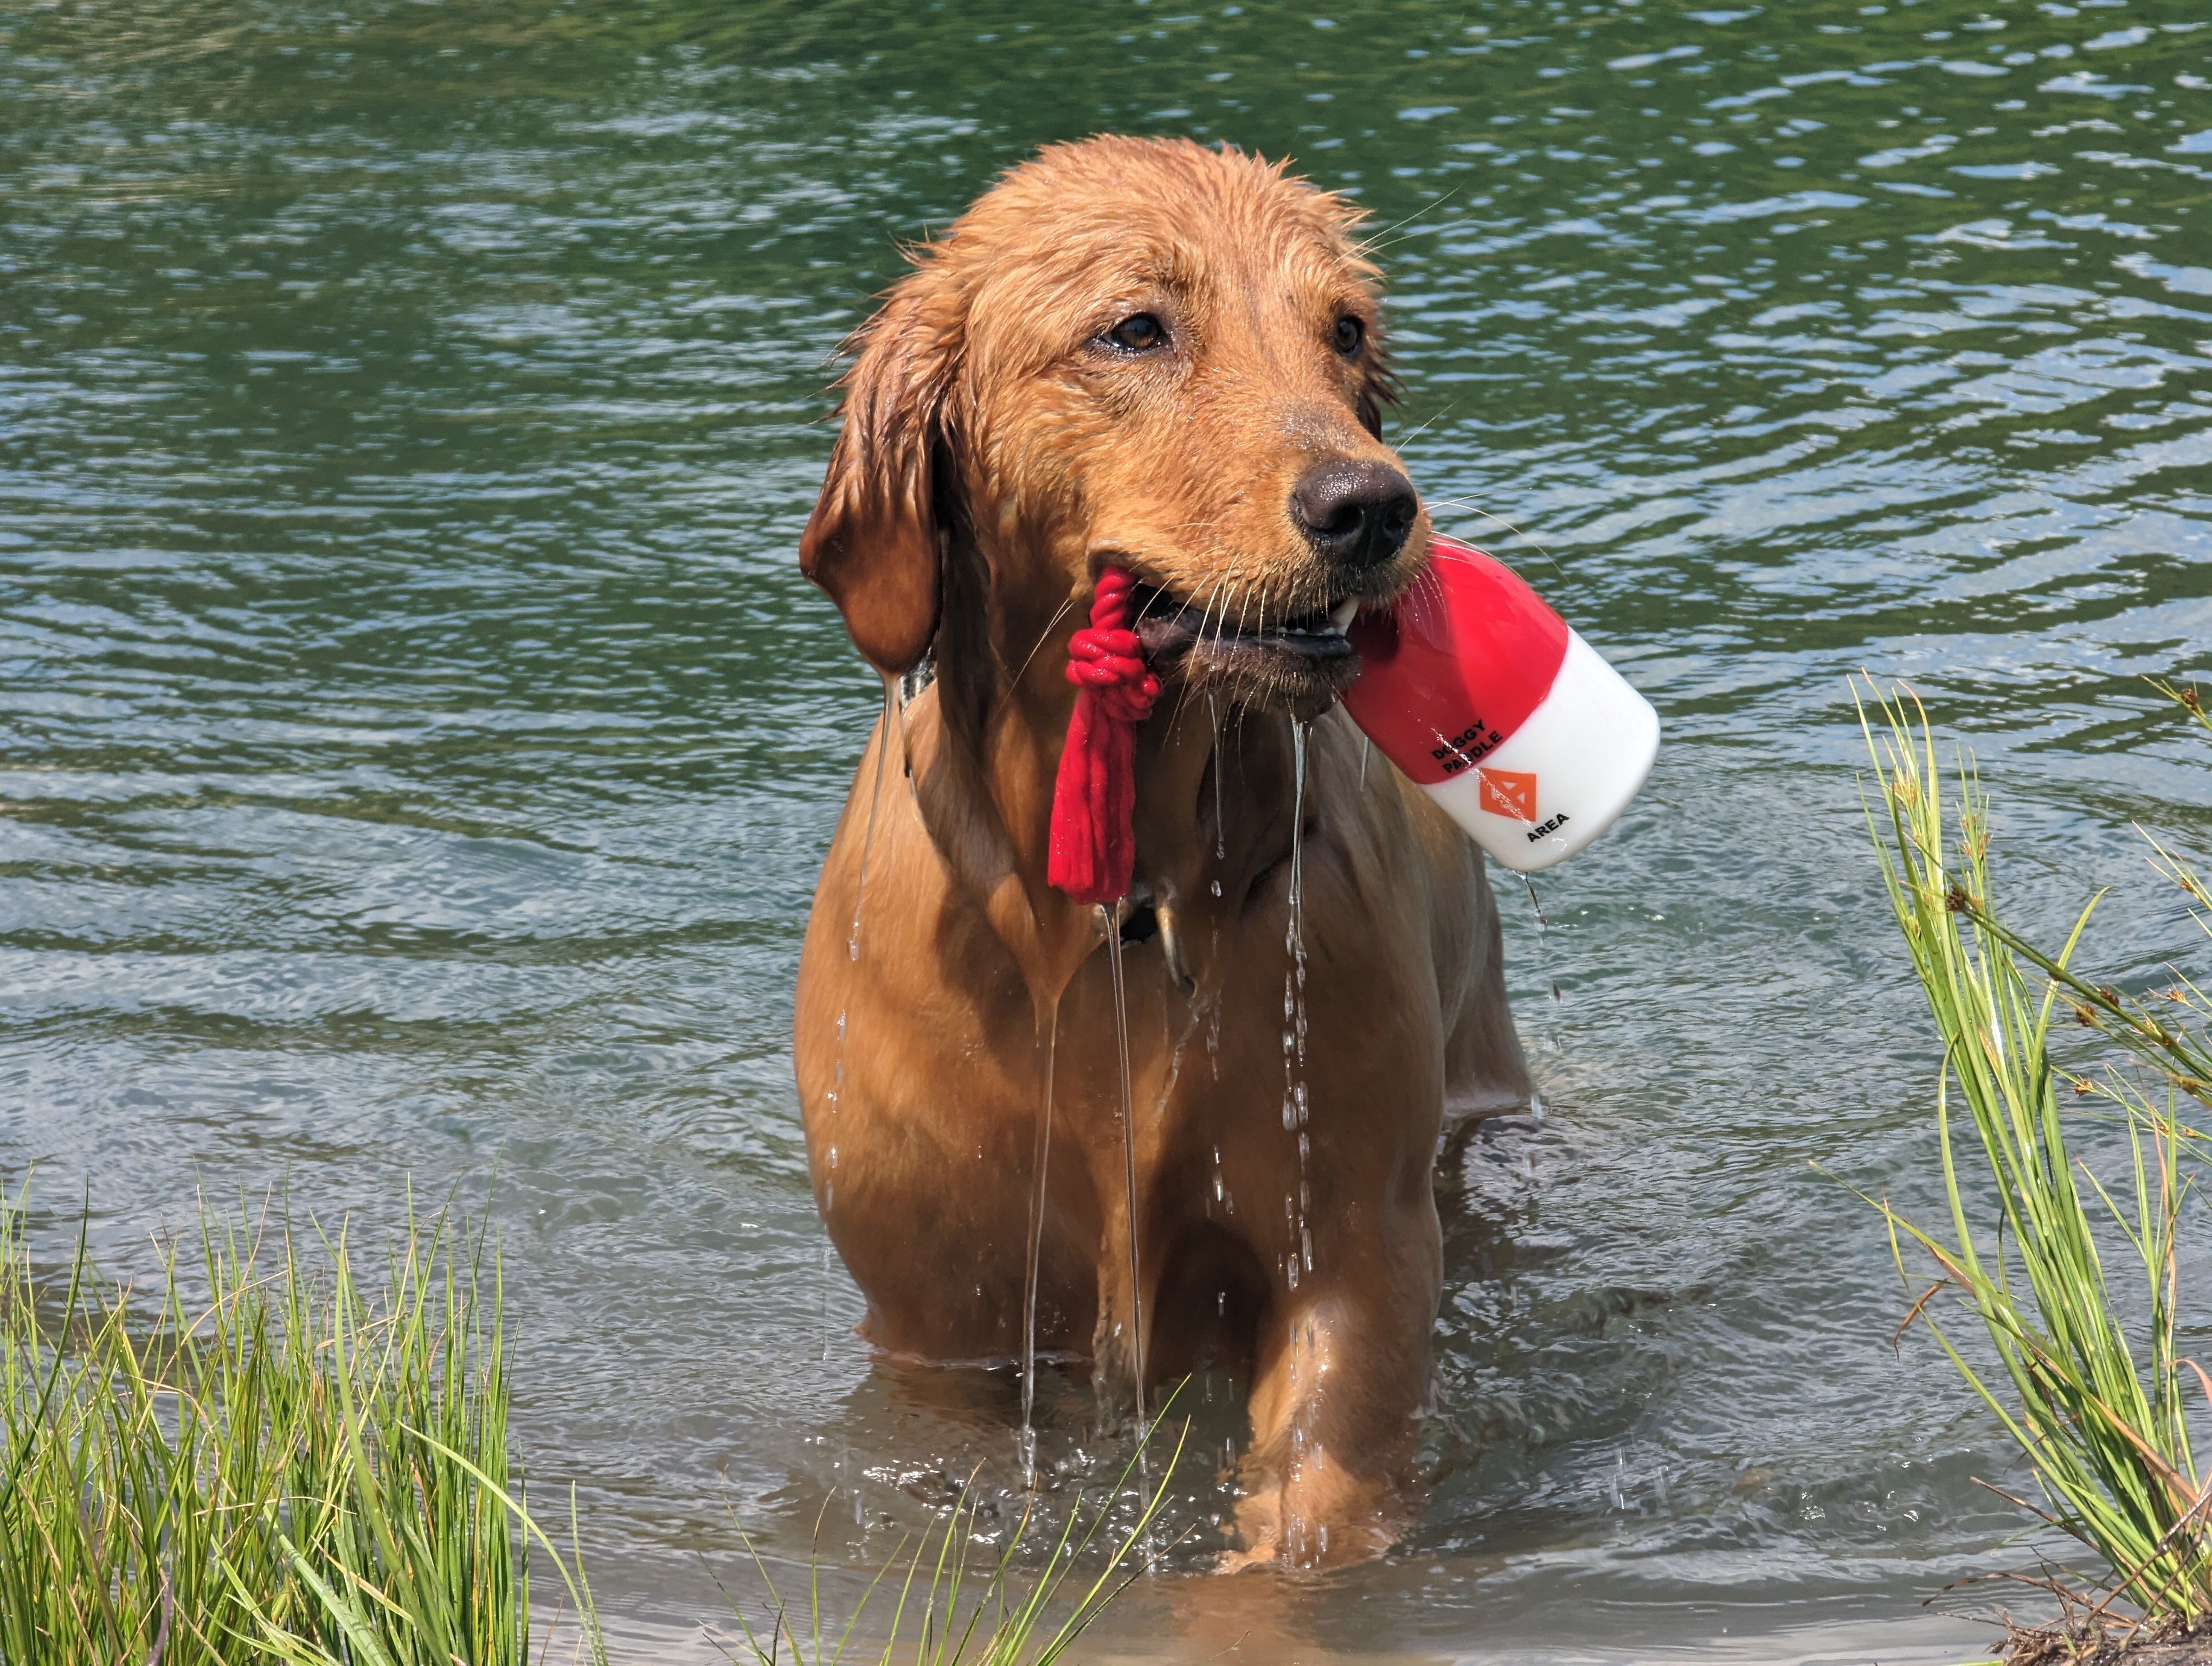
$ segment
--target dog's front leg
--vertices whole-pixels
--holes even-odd
[[[1441,1282],[1441,1235],[1432,1205],[1423,1199],[1362,1246],[1340,1245],[1263,1323],[1249,1408],[1254,1444],[1239,1472],[1244,1493],[1237,1517],[1243,1547],[1224,1558],[1224,1572],[1274,1561],[1307,1568],[1368,1560],[1384,1553],[1413,1517],[1414,1505],[1406,1482],[1417,1419],[1429,1387],[1429,1347]]]

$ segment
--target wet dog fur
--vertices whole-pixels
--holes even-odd
[[[1210,1363],[1250,1383],[1235,1542],[1223,1564],[1329,1565],[1380,1554],[1409,1519],[1408,1466],[1443,1275],[1431,1166],[1452,1120],[1526,1101],[1527,1071],[1504,996],[1496,909],[1475,848],[1362,739],[1334,702],[1358,667],[1331,619],[1403,593],[1425,561],[1429,521],[1379,433],[1389,384],[1376,288],[1352,204],[1233,149],[1106,137],[1050,149],[1009,173],[915,261],[854,341],[843,423],[800,555],[887,685],[927,660],[934,680],[877,726],[822,872],[799,969],[794,1053],[817,1203],[868,1305],[864,1334],[884,1350],[937,1359],[1018,1359],[1033,1294],[1040,1350],[1087,1358],[1102,1384],[1168,1383]],[[1113,928],[1124,943],[1141,1289],[1133,1286],[1108,925],[1045,882],[1054,774],[1075,695],[1062,670],[1097,570],[1111,562],[1139,575],[1147,654],[1166,689],[1138,738],[1136,888]],[[1300,791],[1293,723],[1312,724]]]

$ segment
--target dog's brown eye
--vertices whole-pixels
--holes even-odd
[[[1108,340],[1114,345],[1129,351],[1140,352],[1150,350],[1164,344],[1166,338],[1164,328],[1154,315],[1140,313],[1124,319],[1108,332]]]
[[[1348,356],[1358,351],[1364,341],[1364,329],[1363,322],[1357,317],[1347,315],[1339,319],[1334,327],[1334,345],[1340,353]]]

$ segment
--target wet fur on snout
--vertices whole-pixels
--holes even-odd
[[[1395,469],[1379,419],[1389,386],[1373,268],[1355,242],[1357,210],[1257,159],[1182,143],[1103,138],[1053,149],[1010,173],[931,246],[855,337],[842,425],[800,556],[885,684],[928,657],[935,681],[872,737],[819,882],[799,973],[794,1052],[817,1203],[869,1306],[865,1332],[887,1350],[939,1359],[1019,1356],[1036,1223],[1039,1348],[1087,1355],[1102,1384],[1128,1382],[1140,1322],[1148,1378],[1162,1383],[1212,1361],[1245,1382],[1251,1427],[1234,1560],[1339,1561],[1380,1553],[1412,1508],[1404,1478],[1442,1276],[1431,1165],[1444,1121],[1525,1099],[1526,1073],[1503,994],[1495,908],[1473,847],[1359,739],[1332,702],[1358,667],[1316,623],[1346,602],[1385,600],[1419,576],[1429,536],[1422,512],[1395,552],[1353,571],[1329,559],[1291,510],[1292,489],[1321,465]],[[1111,562],[1139,575],[1165,696],[1138,738],[1137,876],[1160,929],[1126,950],[1143,1291],[1131,1289],[1115,1039],[1100,917],[1044,882],[1053,778],[1074,695],[1061,670],[1098,569]],[[1282,1047],[1294,805],[1303,804],[1304,1066]],[[1302,795],[1292,769],[1292,717],[1315,718]],[[1139,316],[1157,321],[1161,342],[1132,350],[1115,331]],[[1285,1129],[1292,1075],[1305,1087],[1306,1125]]]

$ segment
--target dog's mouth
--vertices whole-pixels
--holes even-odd
[[[1154,666],[1198,660],[1211,663],[1257,654],[1293,664],[1304,661],[1319,665],[1353,655],[1346,633],[1363,600],[1352,595],[1312,611],[1273,621],[1251,610],[1235,613],[1188,603],[1156,587],[1139,585],[1133,593],[1136,629]]]
[[[1150,666],[1163,680],[1220,693],[1236,706],[1285,708],[1310,718],[1333,703],[1358,677],[1361,662],[1346,633],[1361,606],[1382,605],[1385,598],[1346,593],[1310,611],[1279,616],[1255,600],[1229,605],[1193,602],[1157,585],[1140,581],[1133,593],[1133,623]]]

